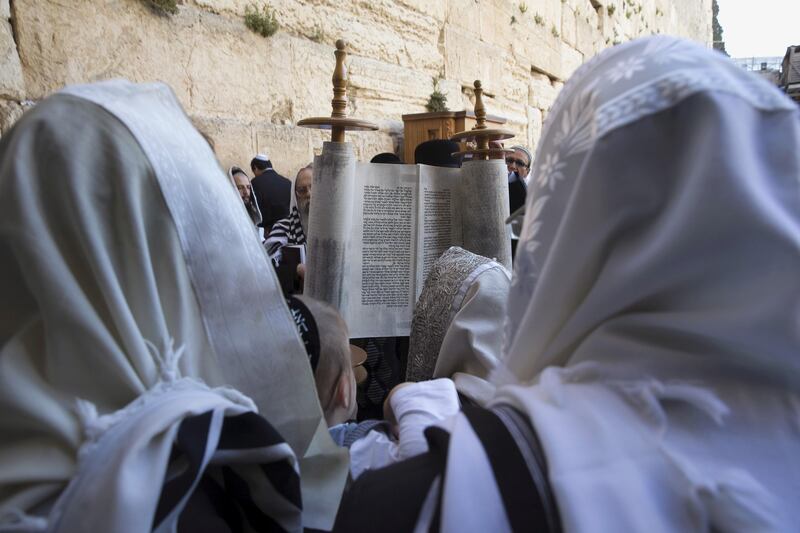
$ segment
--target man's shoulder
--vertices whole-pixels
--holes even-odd
[[[262,184],[276,186],[283,188],[291,188],[291,181],[285,177],[279,174],[273,169],[269,169],[253,179],[253,183],[257,183]]]

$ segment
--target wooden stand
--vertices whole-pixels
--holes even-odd
[[[418,145],[425,141],[437,139],[449,139],[457,132],[468,130],[475,126],[477,119],[473,110],[453,111],[407,114],[402,116],[404,124],[404,148],[403,157],[406,164],[414,164],[414,151]],[[486,115],[485,122],[492,125],[500,126],[506,123],[506,119],[500,116]],[[466,150],[468,146],[464,143],[461,148]]]

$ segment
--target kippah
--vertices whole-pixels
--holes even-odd
[[[253,158],[256,160],[267,162],[269,161],[269,159],[268,155],[264,154],[258,154]]]
[[[521,145],[515,145],[510,148],[512,150],[518,150],[523,152],[527,155],[529,164],[532,162],[532,155],[529,149]]]

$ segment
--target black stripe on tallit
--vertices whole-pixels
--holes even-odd
[[[441,480],[436,509],[429,526],[429,533],[438,533],[441,528],[441,513],[443,505],[443,501],[445,482],[445,476],[450,438],[450,433],[441,428],[432,425],[423,431],[428,442],[430,452],[438,459],[439,469]]]
[[[153,529],[157,528],[190,489],[200,470],[205,451],[212,414],[212,410],[205,413],[184,419],[181,423],[176,438],[175,448],[180,452],[175,455],[176,459],[185,458],[188,466],[182,473],[163,484],[153,521]]]
[[[242,517],[258,531],[284,531],[277,522],[260,510],[252,498],[249,484],[228,467],[210,467],[201,476],[196,491],[204,491],[207,499],[213,502],[213,512],[234,531],[242,530]],[[208,412],[184,419],[180,425],[169,463],[181,461],[187,464],[180,474],[164,482],[154,518],[153,529],[157,528],[189,491],[193,482],[198,476],[206,448],[212,412]],[[260,415],[252,412],[224,418],[217,450],[251,450],[286,444],[279,433]],[[288,459],[251,466],[264,475],[263,483],[269,483],[283,500],[280,504],[288,509],[293,507],[299,512],[302,508],[302,502],[299,476]],[[181,530],[192,530],[192,517],[185,517],[183,512],[178,522]],[[214,469],[221,470],[224,481],[223,486],[213,480],[210,474]],[[200,495],[192,494],[191,498],[200,499]],[[203,512],[212,511],[203,507]],[[186,512],[192,506],[187,504]]]
[[[299,212],[295,206],[290,213],[289,216],[276,222],[272,227],[266,239],[267,241],[272,238],[280,239],[285,238],[287,239],[286,245],[305,244],[306,240],[304,232],[301,224]],[[266,250],[270,256],[274,255],[282,245],[280,242],[272,242]]]
[[[556,533],[562,532],[559,512],[549,483],[547,461],[540,441],[528,418],[519,411],[509,405],[499,405],[491,409],[504,424],[515,441],[527,465],[535,484],[545,510],[545,515],[549,525],[549,531]]]
[[[222,430],[217,449],[222,450],[234,450],[260,448],[284,443],[285,441],[269,422],[258,414],[251,412],[248,412],[224,418]]]
[[[286,461],[265,464],[261,464],[261,469],[273,487],[288,501],[299,509],[302,509],[302,501],[300,483],[300,477],[291,465]]]
[[[225,418],[217,450],[238,450],[262,448],[279,444],[285,444],[284,440],[268,421],[256,413],[249,412]],[[260,465],[262,471],[276,490],[285,498],[299,509],[302,509],[302,501],[299,476],[291,464],[286,460],[272,463]]]
[[[546,509],[525,461],[515,441],[502,421],[494,412],[478,407],[464,407],[463,412],[483,446],[494,475],[512,531],[519,532],[540,531],[545,532],[550,530]]]
[[[282,532],[286,531],[282,526],[259,508],[252,498],[248,483],[240,477],[229,467],[222,467],[223,478],[226,491],[233,496],[242,510],[245,518],[250,526],[255,530],[261,532]]]

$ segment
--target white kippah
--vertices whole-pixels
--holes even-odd
[[[270,160],[269,159],[268,155],[264,154],[257,154],[254,159],[261,161],[267,162]]]
[[[515,145],[509,148],[513,150],[517,150],[521,151],[527,155],[529,164],[532,162],[532,155],[529,149],[524,146],[520,145]]]

